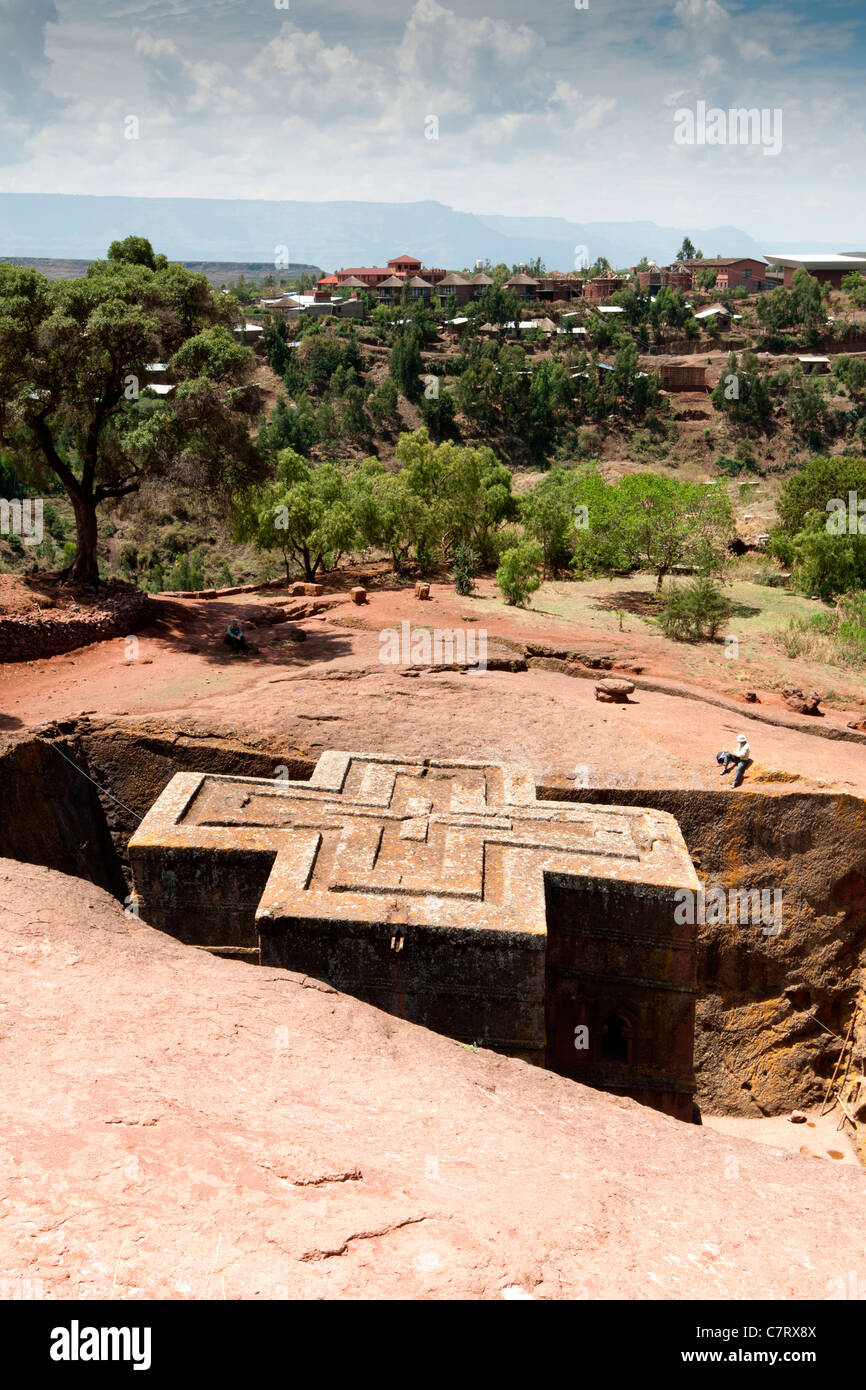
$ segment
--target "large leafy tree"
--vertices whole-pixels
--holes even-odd
[[[136,493],[147,479],[166,479],[227,503],[234,490],[260,474],[264,465],[250,434],[249,423],[259,404],[252,382],[253,356],[235,342],[228,328],[238,309],[230,297],[213,294],[205,278],[155,255],[144,237],[113,243],[107,260],[92,264],[83,278],[53,283],[32,270],[0,264],[0,430],[3,446],[17,469],[36,483],[53,475],[68,493],[76,522],[76,552],[65,574],[76,583],[98,584],[97,518],[100,505]],[[177,385],[171,396],[148,395],[144,383],[146,365],[156,359],[169,362]]]
[[[436,445],[430,440],[426,430],[422,429],[410,435],[401,435],[396,452],[398,460],[405,466],[409,488],[432,509],[435,520],[434,530],[444,550],[449,553],[460,543],[468,545],[485,560],[493,554],[493,535],[501,523],[517,516],[517,507],[511,491],[512,476],[508,468],[499,461],[489,447],[477,449],[458,445],[450,441]]]
[[[772,422],[773,406],[767,381],[761,370],[757,356],[751,352],[744,352],[738,362],[736,353],[730,353],[726,369],[712,393],[711,400],[717,410],[724,411],[740,425],[760,431],[766,431]]]
[[[760,297],[757,308],[758,318],[770,336],[782,333],[787,329],[795,329],[802,325],[806,332],[806,341],[816,340],[825,324],[826,314],[819,281],[801,267],[794,272],[791,289],[780,287]]]
[[[547,572],[552,573],[567,568],[571,563],[575,550],[576,531],[583,515],[578,509],[583,477],[579,472],[556,466],[520,499],[520,516],[527,536],[541,545],[544,565]]]
[[[359,533],[366,544],[387,549],[390,553],[395,573],[400,574],[404,571],[412,548],[420,560],[426,563],[432,555],[438,540],[434,510],[429,501],[411,486],[407,469],[396,473],[387,471],[377,459],[369,459],[359,465],[351,481],[351,492]]]
[[[612,573],[621,569],[644,569],[656,575],[657,591],[676,565],[688,564],[705,574],[720,573],[725,564],[727,545],[734,529],[731,504],[722,486],[704,487],[648,473],[629,475],[613,486],[592,473],[582,480],[577,495],[587,508],[576,534],[574,567],[585,573]]]
[[[306,580],[312,581],[323,564],[337,564],[342,553],[353,548],[358,536],[357,522],[346,476],[334,463],[324,463],[314,466],[291,449],[283,449],[277,457],[274,477],[266,483],[248,489],[236,499],[234,533],[236,541],[251,541],[261,550],[281,551],[289,580],[293,561],[301,568]]]
[[[634,474],[623,478],[618,485],[619,501],[619,523],[622,528],[623,546],[631,564],[654,572],[659,591],[664,579],[678,564],[689,563],[703,573],[717,572],[723,567],[728,542],[734,530],[731,505],[722,484],[706,487],[650,474]]]

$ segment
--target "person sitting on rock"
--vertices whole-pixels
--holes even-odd
[[[240,624],[237,620],[233,620],[229,623],[224,640],[224,645],[228,646],[233,652],[248,652],[249,648],[242,628]]]
[[[735,752],[723,751],[716,754],[716,761],[723,765],[720,775],[724,776],[729,771],[729,765],[734,764],[735,774],[732,786],[737,788],[742,781],[745,770],[750,761],[750,747],[744,734],[740,734],[737,740]]]

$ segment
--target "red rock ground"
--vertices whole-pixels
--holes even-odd
[[[866,1174],[691,1126],[498,1055],[467,1049],[295,975],[212,958],[132,920],[99,888],[45,869],[0,859],[3,1005],[0,1268],[57,1298],[273,1299],[286,1297],[620,1299],[827,1298],[849,1271],[863,1271]]]
[[[487,626],[491,648],[500,638],[545,641],[614,652],[683,694],[638,689],[627,706],[597,704],[592,682],[538,669],[517,673],[489,671],[482,675],[425,672],[414,680],[381,663],[379,632],[407,620],[417,626],[457,627],[473,617],[472,600],[460,599],[449,584],[432,585],[433,602],[417,601],[412,588],[371,590],[369,604],[356,608],[347,597],[324,615],[300,623],[309,637],[303,645],[286,641],[282,626],[249,627],[286,597],[276,594],[227,600],[160,600],[160,620],[140,635],[133,660],[123,639],[112,639],[59,657],[0,667],[0,729],[13,730],[86,711],[103,716],[163,716],[172,721],[276,735],[313,751],[334,747],[423,754],[440,747],[453,756],[529,760],[538,778],[573,777],[578,766],[587,786],[719,786],[714,752],[733,745],[739,731],[747,733],[756,765],[746,779],[766,777],[866,794],[866,746],[814,736],[815,727],[845,729],[851,714],[830,710],[822,721],[791,715],[774,692],[761,692],[761,705],[723,708],[684,695],[703,693],[659,664],[658,644],[638,633],[628,633],[621,648],[596,632],[582,633],[508,609],[491,621],[487,613],[473,627]],[[235,657],[220,645],[227,623],[238,615],[262,650],[257,656]],[[357,576],[349,571],[340,578],[345,592]],[[766,717],[786,720],[787,728],[768,725]]]

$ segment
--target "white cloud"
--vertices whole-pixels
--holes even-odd
[[[824,236],[803,188],[818,189],[839,226],[863,213],[862,180],[852,175],[863,140],[863,94],[846,24],[828,24],[824,10],[811,16],[741,0],[678,0],[663,12],[636,0],[579,11],[528,8],[522,0],[380,0],[374,17],[344,0],[321,7],[239,9],[234,0],[82,0],[0,1],[0,89],[16,114],[2,179],[8,189],[192,196],[400,200],[429,198],[480,211],[686,223],[736,222],[777,235]],[[778,161],[749,159],[745,150],[675,148],[672,111],[700,99],[719,106],[783,107],[786,145]],[[123,140],[123,118],[133,112],[141,118],[141,140]],[[439,141],[423,138],[428,115],[439,117]],[[834,57],[804,68],[804,58],[829,51]]]

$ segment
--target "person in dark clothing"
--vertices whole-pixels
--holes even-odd
[[[723,766],[720,775],[723,776],[728,772],[730,764],[734,765],[735,773],[732,787],[738,787],[742,781],[744,773],[750,761],[750,748],[745,735],[741,734],[737,740],[735,752],[723,751],[716,754],[716,761]]]
[[[224,639],[224,645],[228,646],[233,652],[248,652],[249,648],[241,625],[235,620],[229,623]]]

